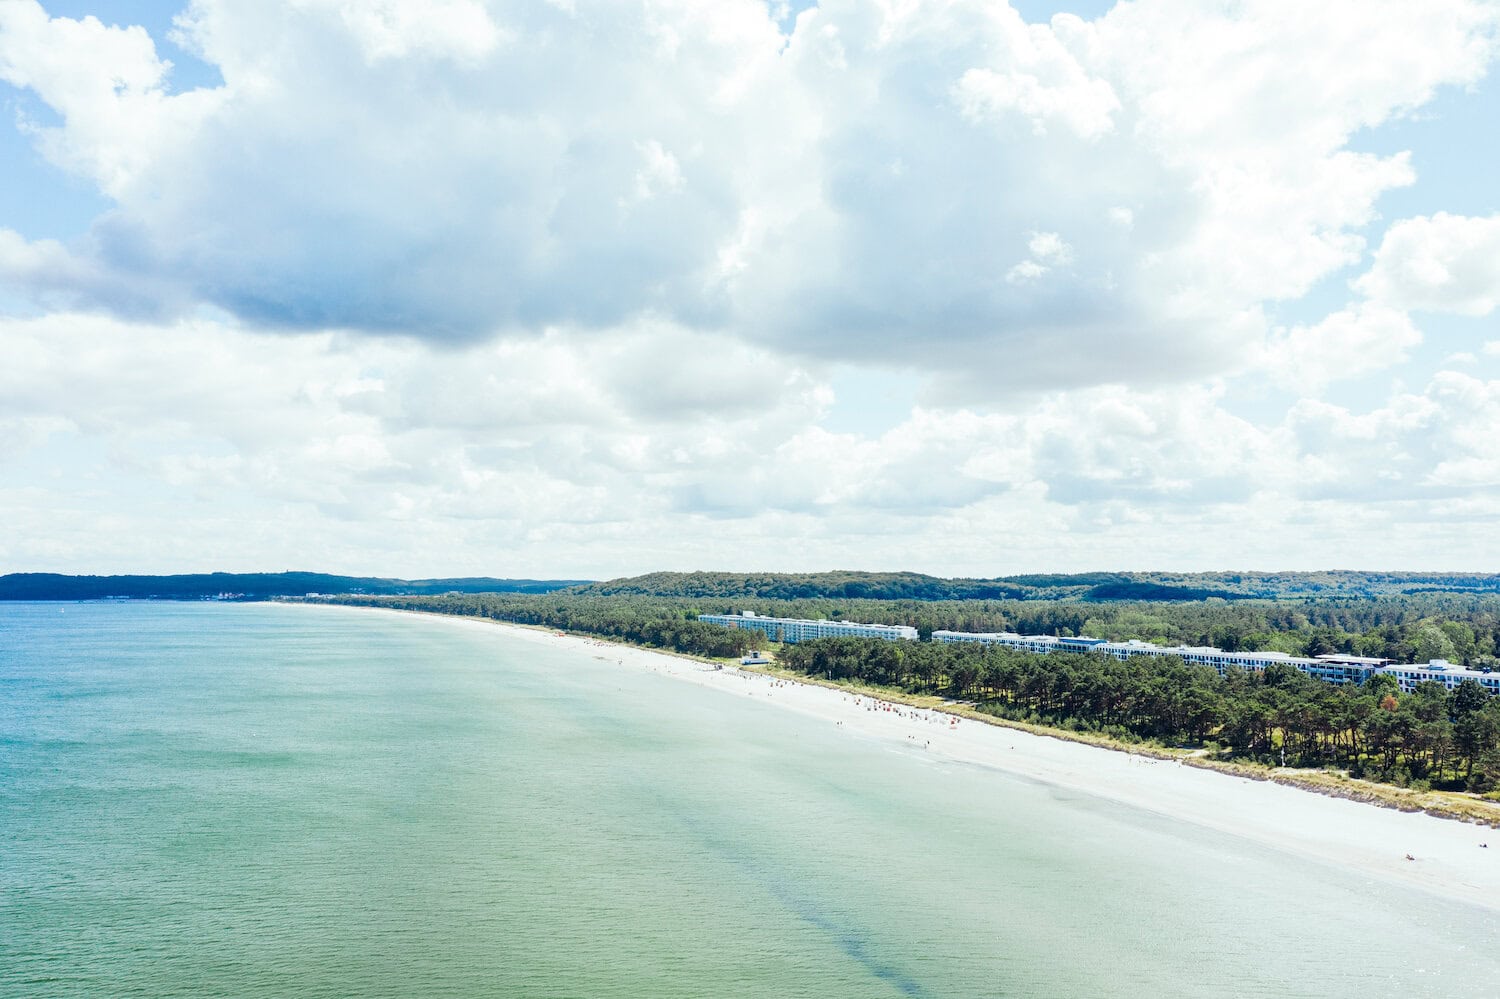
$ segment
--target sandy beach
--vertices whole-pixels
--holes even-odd
[[[490,621],[440,615],[425,615],[457,626],[503,630],[508,638],[564,648],[615,662],[623,668],[642,669],[821,720],[856,737],[932,754],[935,758],[995,769],[1145,810],[1351,869],[1375,878],[1398,882],[1488,909],[1500,910],[1500,830],[1326,796],[1266,781],[1257,781],[1010,729],[730,667],[720,669],[685,658],[619,644]],[[360,608],[365,612],[405,614],[410,612]]]

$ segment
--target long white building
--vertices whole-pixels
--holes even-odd
[[[1331,654],[1308,658],[1273,651],[1231,652],[1204,646],[1161,646],[1141,641],[1112,642],[1087,637],[1067,638],[1022,635],[1013,633],[979,633],[935,631],[931,637],[938,642],[972,642],[1043,654],[1059,651],[1089,652],[1111,656],[1122,661],[1136,657],[1158,658],[1176,656],[1188,663],[1213,667],[1223,676],[1231,667],[1259,672],[1274,664],[1283,664],[1330,683],[1363,683],[1378,672],[1393,676],[1403,692],[1411,692],[1420,682],[1437,682],[1450,690],[1466,679],[1473,679],[1491,694],[1500,693],[1500,673],[1488,673],[1470,669],[1442,660],[1433,660],[1425,665],[1393,663],[1388,659]]]
[[[732,628],[756,630],[766,635],[768,639],[789,644],[818,638],[837,637],[867,637],[893,641],[898,640],[917,641],[920,635],[914,627],[824,620],[811,620],[765,617],[746,611],[736,615],[699,615],[697,620]]]

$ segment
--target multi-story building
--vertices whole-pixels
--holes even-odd
[[[1091,638],[1065,638],[1021,635],[1013,633],[977,633],[935,631],[931,637],[938,642],[977,642],[1042,654],[1058,651],[1092,652],[1120,659],[1177,657],[1188,663],[1213,667],[1223,676],[1231,667],[1259,672],[1277,664],[1289,666],[1314,677],[1335,684],[1351,683],[1362,684],[1377,673],[1394,676],[1403,692],[1409,692],[1422,682],[1436,682],[1450,689],[1471,678],[1492,694],[1500,694],[1500,674],[1473,670],[1438,659],[1425,664],[1394,664],[1388,659],[1335,654],[1306,658],[1273,651],[1229,652],[1212,647],[1162,646],[1137,640],[1112,642]]]
[[[766,635],[768,639],[789,644],[818,638],[837,637],[862,637],[889,640],[919,640],[919,634],[914,627],[824,620],[811,620],[765,617],[746,611],[739,614],[723,615],[699,615],[697,620],[732,628],[756,630]]]

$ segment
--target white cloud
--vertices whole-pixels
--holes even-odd
[[[679,162],[676,157],[655,140],[637,144],[637,149],[642,159],[642,165],[635,175],[635,191],[630,203],[645,201],[661,193],[671,192],[680,189],[684,182]]]
[[[223,86],[176,94],[146,32],[50,17],[29,0],[0,1],[0,79],[34,92],[57,120],[24,125],[50,160],[96,185],[115,205],[80,240],[29,240],[0,227],[0,278],[17,315],[0,319],[0,496],[14,529],[0,544],[5,562],[141,570],[139,538],[195,567],[267,568],[264,558],[360,572],[594,574],[669,566],[820,568],[854,562],[987,574],[1038,567],[1242,564],[1275,538],[1274,559],[1329,566],[1380,535],[1374,560],[1500,559],[1500,541],[1462,539],[1459,527],[1500,518],[1497,383],[1435,368],[1500,351],[1494,343],[1423,347],[1412,309],[1491,315],[1500,296],[1496,219],[1431,214],[1392,225],[1348,306],[1318,321],[1271,329],[1265,317],[1366,258],[1381,194],[1414,180],[1413,156],[1355,152],[1352,137],[1423,107],[1440,88],[1475,83],[1493,59],[1499,8],[1465,0],[1277,6],[1138,0],[1089,23],[1066,14],[1032,26],[1002,3],[826,0],[791,19],[762,3],[452,0],[194,0],[175,39],[222,73]],[[917,409],[882,413],[884,433],[832,432],[829,359],[923,376]],[[1277,411],[1259,376],[1303,393],[1406,363],[1403,388],[1353,407],[1309,397]]]
[[[1070,505],[1107,503],[1208,505],[1240,502],[1269,486],[1264,474],[1271,459],[1267,434],[1221,407],[1222,386],[1209,386],[1186,390],[1139,392],[1117,387],[1051,397],[1025,419],[1025,436],[1033,456],[1035,479],[1046,485],[1050,499]]]
[[[119,208],[96,222],[90,254],[126,277],[170,277],[188,293],[258,324],[299,328],[343,327],[459,340],[567,321],[598,327],[657,311],[704,319],[716,308],[704,275],[740,215],[732,174],[758,136],[744,133],[736,102],[777,89],[755,86],[776,55],[778,29],[746,4],[731,14],[594,4],[586,18],[524,4],[486,14],[473,5],[307,3],[255,4],[200,0],[181,19],[180,40],[223,73],[224,87],[169,96],[160,89],[161,69],[144,34],[45,17],[33,2],[18,3],[0,42],[6,63],[29,70],[8,78],[33,88],[63,119],[50,144],[62,164],[93,179]],[[68,41],[78,33],[131,40],[131,87],[117,92],[114,70],[91,49]],[[506,24],[514,44],[477,45],[451,60],[449,42],[469,37],[467,14]],[[660,42],[667,27],[678,43]]]
[[[1056,233],[1047,232],[1032,233],[1027,245],[1029,251],[1034,259],[1049,266],[1063,266],[1072,262],[1075,254],[1073,248]]]
[[[540,523],[615,519],[631,505],[659,505],[658,493],[694,476],[729,479],[819,415],[828,403],[827,389],[807,375],[743,346],[673,329],[626,330],[587,342],[561,331],[533,341],[431,353],[418,344],[370,341],[329,334],[291,339],[266,337],[203,321],[157,327],[63,313],[0,325],[9,358],[0,375],[0,419],[28,435],[7,457],[16,462],[24,451],[45,462],[46,434],[107,442],[117,472],[145,475],[217,500],[240,494],[267,503],[309,504],[328,517],[478,516],[487,507],[493,515]]]
[[[259,326],[400,333],[448,341],[534,333],[553,325],[607,330],[651,316],[813,357],[846,357],[857,351],[940,372],[986,367],[997,387],[1058,374],[1027,356],[1041,339],[1073,385],[1163,374],[1163,357],[1186,379],[1237,365],[1243,325],[1267,300],[1294,296],[1359,257],[1378,195],[1413,178],[1409,158],[1350,152],[1350,135],[1421,106],[1440,87],[1478,80],[1493,50],[1494,5],[1454,0],[1429,5],[1332,3],[1293,12],[1159,0],[1121,5],[1093,23],[1065,15],[1039,26],[988,0],[893,5],[827,0],[786,25],[761,3],[475,3],[196,0],[181,18],[178,41],[222,72],[223,87],[168,94],[162,63],[145,32],[47,17],[33,0],[14,0],[0,23],[0,74],[50,104],[62,122],[39,133],[49,156],[95,182],[117,204],[70,253],[116,282],[82,281],[73,299],[123,311],[121,287],[144,289],[165,313],[205,302]],[[11,273],[12,283],[61,295],[70,281]],[[1016,252],[1037,234],[1058,233],[1059,251]]]
[[[1007,272],[1006,279],[1009,283],[1018,284],[1038,279],[1047,273],[1049,268],[1033,259],[1028,259],[1018,263]]]
[[[1244,305],[1250,300],[1298,297],[1321,277],[1358,259],[1363,243],[1354,230],[1373,218],[1374,200],[1386,190],[1411,183],[1415,176],[1404,153],[1383,158],[1344,149],[1349,135],[1420,107],[1441,84],[1476,82],[1493,56],[1496,10],[1492,5],[1448,2],[1417,8],[1402,3],[1286,5],[1206,5],[1186,0],[1118,5],[1083,37],[1133,116],[1128,119],[1142,143],[1182,171],[1182,179],[1200,198],[1197,222],[1163,250],[1164,275],[1185,284],[1183,307],[1202,307],[1220,297]]]
[[[1370,270],[1355,282],[1355,287],[1366,295],[1397,307],[1483,316],[1500,307],[1500,214],[1484,217],[1466,217],[1439,212],[1429,217],[1417,217],[1396,222],[1386,232]]]
[[[991,20],[997,49],[1004,53],[999,67],[980,66],[966,70],[953,87],[954,97],[966,117],[977,122],[1014,113],[1026,118],[1035,134],[1044,135],[1050,123],[1062,126],[1084,139],[1096,139],[1114,129],[1113,117],[1122,107],[1108,81],[1092,76],[1067,47],[1067,36],[1078,32],[1078,19],[1065,15],[1051,26],[1024,24],[1017,13],[1009,9],[995,10]]]
[[[1308,498],[1335,499],[1352,506],[1357,503],[1465,499],[1490,503],[1500,514],[1500,445],[1492,431],[1500,414],[1500,382],[1483,380],[1447,370],[1436,375],[1422,393],[1399,393],[1380,407],[1361,413],[1322,402],[1304,401],[1293,408],[1285,424],[1289,452],[1297,454],[1297,491]],[[1441,523],[1444,515],[1434,512],[1428,515],[1433,522]]]
[[[1333,313],[1316,324],[1279,330],[1270,338],[1262,363],[1273,379],[1306,392],[1316,391],[1332,382],[1358,377],[1399,364],[1422,342],[1422,335],[1405,312],[1366,301]]]
[[[595,575],[672,565],[813,568],[850,564],[887,565],[984,574],[1046,566],[1246,564],[1247,552],[1265,552],[1279,564],[1351,564],[1344,548],[1365,531],[1393,531],[1378,560],[1421,564],[1423,544],[1453,553],[1453,526],[1500,515],[1500,383],[1445,371],[1424,389],[1352,409],[1306,400],[1263,427],[1233,413],[1225,385],[1047,391],[1013,414],[918,408],[880,436],[830,432],[819,426],[831,397],[821,380],[762,351],[670,326],[639,327],[592,335],[557,329],[539,338],[436,352],[414,342],[326,334],[276,338],[204,321],[157,326],[62,313],[0,323],[8,363],[0,368],[1,495],[13,528],[0,543],[0,560],[12,565],[134,569],[314,567],[403,574],[486,573]],[[1479,559],[1500,554],[1478,536],[1462,550]],[[152,538],[149,560],[130,538]]]
[[[1074,261],[1075,250],[1055,232],[1032,232],[1027,242],[1027,249],[1031,257],[1013,266],[1007,273],[1006,281],[1015,284],[1033,281],[1049,273],[1053,268],[1066,266]]]
[[[164,87],[170,64],[158,58],[152,38],[140,27],[107,27],[95,18],[50,18],[34,0],[14,0],[0,5],[0,78],[15,86],[34,90],[64,121],[56,127],[22,122],[36,137],[41,149],[58,165],[92,179],[104,194],[123,202],[162,196],[166,179],[159,171],[170,146],[191,138],[204,121],[222,109],[220,90],[199,90],[169,97]]]
[[[335,12],[356,36],[368,62],[404,58],[415,53],[471,63],[492,52],[500,42],[502,35],[481,4],[468,0],[301,0],[306,6],[320,6]]]

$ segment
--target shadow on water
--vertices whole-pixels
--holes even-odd
[[[856,925],[836,917],[820,906],[807,894],[799,891],[784,877],[776,875],[770,866],[759,862],[733,843],[718,835],[703,822],[682,810],[663,802],[659,805],[663,813],[675,821],[697,842],[711,853],[727,861],[751,881],[763,889],[788,912],[819,931],[851,959],[875,978],[890,985],[905,996],[922,997],[933,994],[900,967],[881,960],[871,952],[871,943],[868,933]]]

